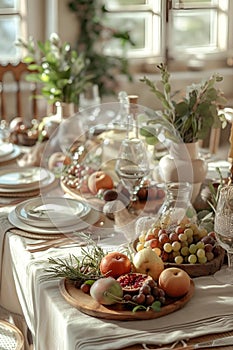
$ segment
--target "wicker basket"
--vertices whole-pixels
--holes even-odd
[[[2,320],[0,320],[0,341],[1,349],[6,350],[23,350],[24,348],[24,340],[23,336],[21,332],[17,327],[6,321]]]

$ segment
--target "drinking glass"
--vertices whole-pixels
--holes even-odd
[[[216,272],[214,276],[219,282],[224,283],[228,283],[233,284],[233,185],[227,185],[222,187],[219,193],[219,198],[218,200],[215,214],[214,229],[218,243],[222,247],[226,250],[228,259],[228,266]]]
[[[149,163],[147,155],[147,150],[145,145],[143,141],[134,137],[133,139],[124,139],[121,144],[119,153],[116,161],[115,170],[118,176],[121,180],[123,184],[130,194],[130,198],[131,206],[137,199],[137,193],[141,186],[143,178],[149,174]]]
[[[101,102],[98,85],[95,84],[91,85],[88,85],[85,90],[81,93],[80,92],[79,101],[79,106],[80,110],[95,106],[98,106]]]

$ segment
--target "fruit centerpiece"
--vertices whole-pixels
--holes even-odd
[[[53,265],[46,270],[49,277],[63,277],[62,282],[60,285],[61,291],[66,300],[78,308],[85,313],[98,317],[113,319],[143,319],[156,318],[176,310],[189,301],[193,294],[194,284],[187,272],[177,267],[165,268],[163,261],[150,247],[144,248],[132,256],[129,251],[121,252],[116,251],[106,252],[93,241],[88,238],[89,243],[86,248],[82,248],[82,258],[72,256],[67,260],[49,258],[49,263]]]
[[[127,189],[122,184],[117,177],[114,171],[101,165],[101,156],[99,152],[98,144],[94,144],[88,140],[83,144],[74,144],[70,150],[69,156],[64,157],[63,166],[61,172],[61,185],[64,191],[75,197],[81,197],[87,200],[91,200],[97,204],[95,199],[99,199],[99,205],[103,207],[108,202],[116,200],[120,200],[126,207],[129,203],[130,195]],[[137,204],[139,209],[149,203],[153,201],[153,210],[155,206],[155,200],[160,208],[165,195],[164,189],[160,186],[147,179],[141,185],[137,193]]]

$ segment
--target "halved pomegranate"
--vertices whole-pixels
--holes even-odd
[[[146,281],[151,280],[152,280],[152,277],[145,274],[137,273],[131,272],[133,273],[124,274],[117,278],[117,280],[120,284],[125,294],[126,293],[135,293],[139,291],[139,290]]]

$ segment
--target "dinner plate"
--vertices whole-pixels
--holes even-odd
[[[14,149],[13,144],[9,143],[2,142],[1,144],[0,142],[0,160],[3,157],[5,157],[9,155],[9,154],[13,152]]]
[[[91,208],[85,203],[72,199],[52,197],[45,198],[37,197],[22,202],[15,207],[16,214],[20,220],[27,224],[32,226],[39,227],[50,228],[59,226],[60,227],[67,226],[76,225],[78,221],[85,218],[89,213]]]
[[[21,151],[19,146],[15,145],[13,145],[13,151],[6,155],[0,157],[0,163],[2,163],[12,160],[16,158],[20,155]]]
[[[84,219],[80,219],[77,223],[78,224],[74,225],[62,227],[45,228],[32,226],[25,223],[19,219],[16,213],[15,209],[14,209],[8,214],[8,218],[11,224],[20,229],[29,232],[39,234],[48,234],[69,233],[73,232],[74,233],[82,230],[90,226],[90,225],[94,225],[100,218],[100,212],[91,209],[89,213]]]
[[[48,171],[46,169],[39,167],[26,167],[18,168],[20,167],[16,167],[14,168],[10,168],[6,169],[6,168],[0,171],[0,187],[3,188],[11,189],[24,188],[34,186],[39,186],[40,181],[42,181],[46,179],[49,175]]]
[[[29,184],[26,186],[18,187],[12,188],[14,187],[8,188],[7,188],[0,186],[0,193],[4,194],[5,193],[24,193],[35,190],[44,188],[54,182],[55,178],[55,175],[51,172],[45,169],[44,169],[47,174],[47,178],[46,176],[43,180],[38,182],[38,183]]]

